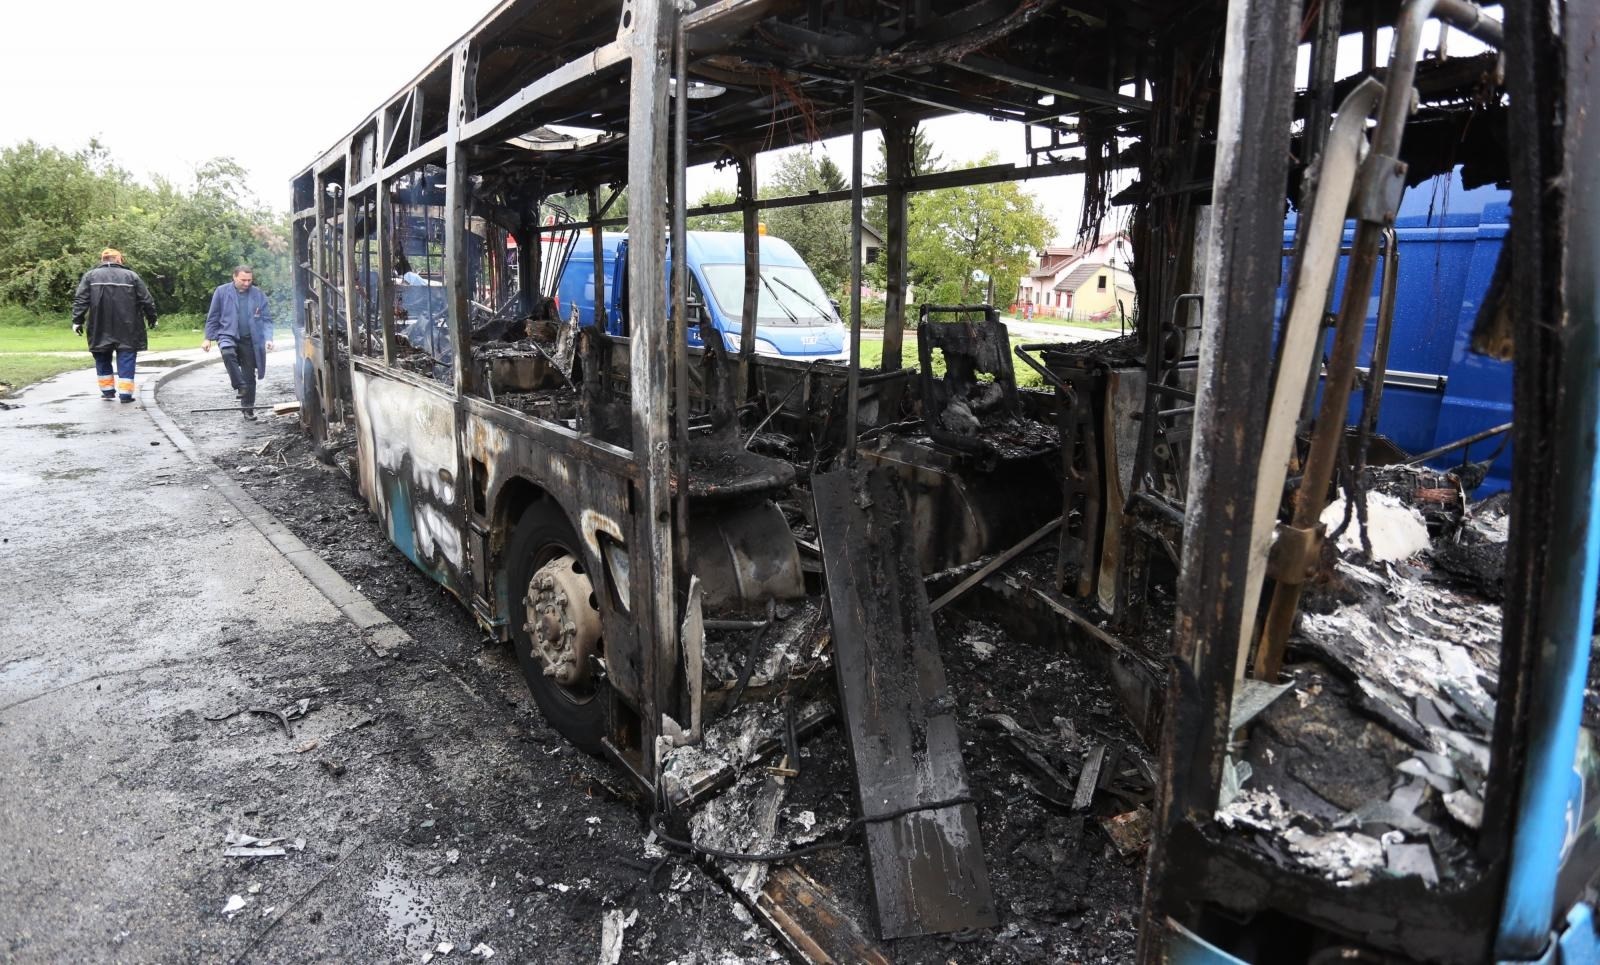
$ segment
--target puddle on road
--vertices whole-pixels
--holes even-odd
[[[51,432],[57,438],[66,438],[82,434],[82,427],[80,423],[54,422],[50,423],[40,423],[19,425],[14,428],[21,429],[35,429]]]
[[[101,473],[102,469],[98,467],[80,467],[72,469],[50,470],[41,474],[42,478],[49,480],[77,480]]]
[[[385,931],[390,937],[403,943],[408,949],[431,950],[436,929],[431,903],[423,897],[415,882],[398,869],[395,864],[386,861],[382,877],[375,881],[368,894],[375,900],[384,921]]]

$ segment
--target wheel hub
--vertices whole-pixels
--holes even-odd
[[[545,675],[564,687],[581,687],[591,680],[590,657],[598,651],[601,625],[599,613],[592,603],[593,589],[591,582],[578,568],[577,559],[563,554],[542,566],[530,578],[525,597],[526,621],[524,628],[530,638],[533,652],[542,661]]]

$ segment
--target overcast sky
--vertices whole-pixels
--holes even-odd
[[[120,164],[143,179],[157,174],[186,183],[199,163],[217,156],[232,157],[248,169],[256,196],[274,208],[287,209],[288,181],[492,9],[491,1],[388,0],[384,3],[290,0],[250,7],[182,0],[137,4],[60,1],[9,6],[0,40],[0,89],[7,93],[0,115],[0,146],[30,139],[72,150],[97,137]],[[973,161],[993,149],[1012,162],[1023,158],[1022,132],[1019,126],[966,116],[935,123],[936,147],[947,162]],[[1074,178],[1029,184],[1065,235],[1075,227],[1081,182]],[[691,197],[719,180],[709,172],[693,172]],[[848,139],[827,147],[848,172]],[[866,156],[869,167],[877,148],[869,142]]]
[[[0,40],[0,147],[29,139],[73,150],[98,137],[119,163],[144,179],[157,174],[186,183],[197,165],[211,157],[230,156],[248,169],[257,198],[277,209],[287,209],[290,179],[407,82],[490,10],[493,0],[387,0],[383,3],[289,0],[252,7],[174,0],[142,4],[58,0],[9,6]],[[946,163],[974,162],[991,149],[1013,164],[1025,159],[1021,126],[964,116],[934,121],[929,131]],[[1082,180],[1074,176],[1024,184],[1055,222],[1059,238],[1070,240],[1076,226]],[[706,170],[691,172],[690,197],[723,180]],[[824,146],[848,173],[848,138]],[[865,153],[869,169],[877,150],[870,134]],[[1114,208],[1110,228],[1120,227],[1126,211]]]
[[[119,163],[141,176],[159,174],[187,182],[197,164],[216,156],[230,156],[250,170],[254,191],[273,208],[288,209],[289,180],[409,80],[488,11],[490,2],[287,0],[257,5],[171,0],[142,4],[58,0],[8,5],[0,37],[1,145],[29,139],[70,149],[98,136]]]

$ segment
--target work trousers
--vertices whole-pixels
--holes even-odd
[[[119,395],[122,402],[129,403],[134,402],[136,357],[138,352],[133,349],[116,348],[92,352],[95,362],[101,397],[108,400]],[[115,355],[115,372],[113,368],[113,355]]]
[[[252,339],[237,340],[231,348],[222,348],[221,354],[232,386],[238,395],[243,412],[252,415],[256,393],[256,358]]]

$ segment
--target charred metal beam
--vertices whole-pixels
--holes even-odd
[[[616,67],[629,59],[631,39],[620,37],[552,70],[501,100],[492,108],[470,122],[463,131],[463,139],[474,142],[493,136],[497,129],[514,125],[520,116],[550,96]],[[685,18],[685,28],[691,47],[706,43],[697,35],[746,25],[763,14],[772,0],[720,0]]]
[[[1317,16],[1316,31],[1313,38],[1309,76],[1311,106],[1306,127],[1306,157],[1301,159],[1303,163],[1313,163],[1324,142],[1326,134],[1326,120],[1334,109],[1337,51],[1343,16],[1344,0],[1322,0]],[[1302,207],[1310,200],[1303,194],[1301,200]]]
[[[1501,685],[1480,852],[1510,858],[1495,959],[1535,959],[1547,953],[1553,922],[1577,896],[1557,896],[1554,885],[1577,808],[1568,798],[1594,612],[1596,502],[1596,358],[1600,353],[1595,266],[1600,255],[1600,208],[1592,188],[1600,155],[1594,99],[1600,80],[1593,53],[1600,40],[1600,9],[1576,0],[1562,4],[1507,4],[1506,80],[1511,106],[1513,197],[1509,243],[1513,284],[1519,293],[1514,336],[1512,530],[1508,559],[1501,664]]]
[[[979,55],[969,55],[953,64],[957,68],[988,78],[1090,104],[1120,108],[1131,111],[1146,113],[1153,109],[1151,101],[1035,72]]]
[[[936,612],[957,599],[1002,568],[1062,525],[1065,517],[1058,517],[1044,525],[1018,543],[994,557],[965,579],[930,603],[930,612]]]
[[[392,204],[389,194],[389,182],[380,177],[375,187],[376,228],[378,239],[378,255],[379,263],[377,290],[377,306],[385,364],[394,365],[397,353],[393,307],[395,303],[394,288],[393,216]]]
[[[501,101],[466,125],[463,135],[464,140],[476,141],[502,134],[512,134],[521,132],[503,129],[513,127],[522,114],[553,94],[592,78],[629,60],[629,41],[620,38],[550,71]]]
[[[420,85],[413,89],[411,96],[411,110],[407,143],[407,154],[418,150],[423,144],[423,112],[425,104],[425,92]]]
[[[331,282],[329,276],[337,273],[333,260],[332,229],[337,220],[333,214],[337,202],[329,194],[329,186],[338,187],[339,182],[330,180],[323,173],[316,177],[317,201],[319,213],[315,228],[316,238],[313,247],[313,262],[312,273],[317,283],[319,313],[320,317],[319,332],[328,342],[333,342],[332,325],[337,316],[334,305],[335,298],[343,297],[339,287]],[[354,355],[355,333],[352,319],[346,315],[347,344]]]
[[[379,139],[383,146],[381,154],[378,159],[377,170],[380,170],[392,160],[396,137],[403,128],[400,122],[407,119],[415,91],[411,90],[392,111],[388,105],[378,111]]]
[[[354,192],[360,192],[373,185],[379,179],[391,180],[401,174],[416,168],[447,149],[450,135],[448,131],[413,149],[397,161],[378,170],[370,177],[348,186]]]
[[[864,200],[862,191],[863,171],[864,84],[858,76],[853,85],[852,118],[852,171],[851,204],[850,339],[845,440],[847,464],[853,465],[856,459],[859,423],[861,312],[861,250],[863,207]]]
[[[717,0],[684,16],[685,33],[691,51],[697,52],[710,46],[725,44],[729,36],[734,35],[754,24],[780,5],[778,0]]]
[[[760,281],[760,240],[756,201],[757,193],[756,152],[750,150],[737,161],[737,203],[742,215],[741,224],[744,250],[743,298],[738,355],[738,401],[742,402],[749,392],[750,367],[753,359],[759,305]]]
[[[1082,173],[1085,167],[1083,159],[1069,159],[1020,167],[1005,164],[937,172],[909,178],[905,182],[905,191],[909,193],[1004,182],[1017,182]],[[758,211],[803,205],[852,200],[853,188],[829,192],[816,192],[805,195],[754,200],[748,207]],[[742,213],[747,207],[742,201],[697,207],[686,211],[689,217],[728,213]],[[1111,166],[1119,169],[1137,165],[1137,154],[1126,150],[1112,159]],[[863,198],[888,196],[889,188],[885,185],[867,185],[862,188]],[[593,226],[591,222],[568,222],[544,227],[548,231]],[[628,224],[626,218],[611,218],[598,221],[603,228]]]
[[[697,589],[689,570],[689,439],[690,400],[687,334],[689,326],[687,280],[687,196],[686,175],[688,152],[687,56],[682,15],[674,18],[673,43],[675,90],[673,102],[672,215],[670,238],[673,249],[671,289],[673,313],[668,335],[671,344],[674,423],[676,445],[674,449],[674,473],[680,481],[673,529],[678,567],[677,578],[689,593],[686,620],[699,617]],[[700,665],[686,666],[693,706],[690,725],[694,741],[700,738],[699,696],[703,685]],[[700,643],[692,652],[699,655],[703,645],[703,631]],[[690,646],[687,632],[683,644]]]
[[[538,212],[541,202],[538,197],[525,197],[519,200],[515,233],[519,249],[519,256],[517,270],[517,282],[524,312],[531,315],[541,311],[543,300],[541,263],[543,246],[538,224]]]
[[[670,446],[667,323],[662,295],[666,281],[662,257],[666,242],[664,206],[668,157],[665,138],[657,135],[666,129],[671,30],[678,15],[673,0],[635,0],[631,8],[631,33],[622,41],[630,52],[630,126],[649,135],[630,139],[628,147],[628,184],[630,191],[630,248],[636,255],[627,259],[632,427],[632,447],[639,470],[639,498],[634,517],[634,545],[630,546],[632,614],[642,666],[642,692],[639,696],[641,773],[658,793],[657,739],[663,714],[670,712],[669,688],[677,660],[677,624],[675,619]]]
[[[470,198],[469,167],[463,144],[462,131],[469,114],[475,55],[471,42],[466,39],[456,46],[452,59],[450,106],[447,114],[446,157],[445,243],[444,248],[446,313],[454,359],[454,390],[459,395],[465,393],[470,385],[470,265],[466,239]]]
[[[342,285],[341,296],[350,337],[349,346],[355,351],[357,334],[363,326],[358,318],[356,294],[356,287],[352,282],[356,276],[355,265],[355,227],[358,196],[346,190],[342,197],[341,265]],[[345,167],[347,175],[355,169],[356,159],[354,143],[352,139]],[[361,343],[363,350],[370,350],[364,332]]]
[[[606,331],[609,319],[606,307],[606,289],[609,284],[609,279],[604,278],[605,272],[603,225],[601,218],[604,209],[600,206],[598,186],[591,186],[586,197],[589,210],[589,229],[594,269],[594,323],[597,330],[602,332]]]
[[[1185,896],[1168,894],[1171,831],[1183,822],[1208,820],[1217,802],[1245,605],[1242,592],[1249,557],[1257,440],[1265,431],[1270,386],[1260,375],[1271,359],[1274,299],[1281,272],[1282,223],[1300,6],[1295,0],[1230,0],[1226,22],[1216,162],[1204,301],[1209,322],[1201,334],[1201,357],[1174,642],[1174,665],[1167,684],[1170,712],[1164,726],[1156,837],[1149,857],[1139,956],[1147,964],[1163,960],[1168,917],[1180,918]]]

